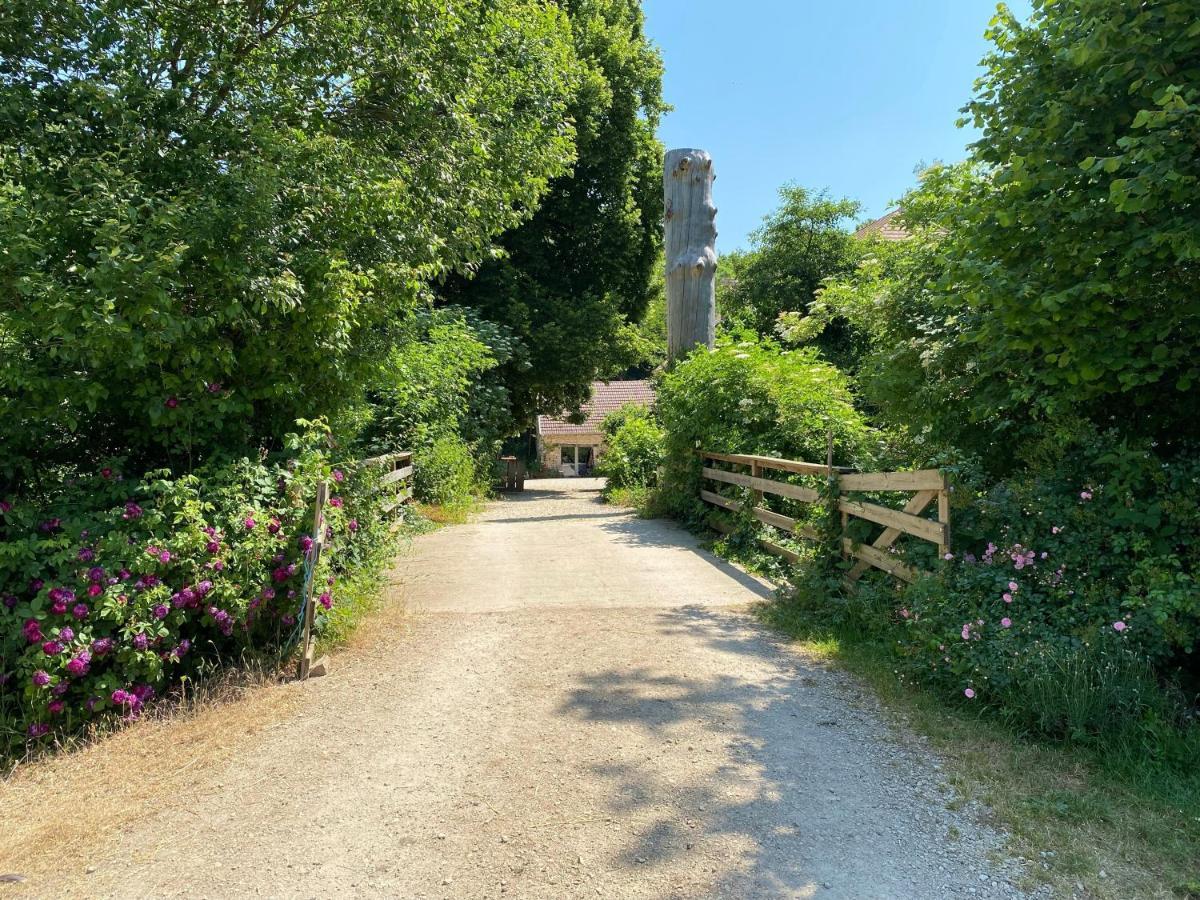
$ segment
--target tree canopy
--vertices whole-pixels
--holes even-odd
[[[775,337],[781,314],[790,313],[791,327],[807,315],[825,279],[851,273],[858,258],[858,245],[848,228],[861,209],[858,201],[831,198],[827,194],[814,192],[793,183],[780,188],[781,206],[765,218],[763,225],[752,235],[753,249],[723,260],[718,302],[726,327],[748,327],[762,335]],[[848,367],[852,360],[852,336],[841,322],[826,322],[811,337],[832,361]]]
[[[651,270],[660,260],[662,201],[661,173],[662,149],[654,134],[662,111],[660,58],[644,35],[640,0],[566,0],[562,5],[569,17],[576,55],[582,67],[581,85],[568,110],[575,129],[577,159],[571,171],[554,179],[547,195],[529,221],[502,237],[503,257],[485,262],[475,277],[454,279],[443,290],[448,301],[477,307],[484,315],[512,329],[527,350],[502,372],[512,393],[516,421],[527,422],[535,411],[573,407],[587,399],[590,382],[598,376],[614,374],[639,361],[640,345],[626,326],[641,317],[649,299]]]
[[[9,470],[35,453],[42,461],[118,451],[153,460],[185,462],[210,450],[274,442],[297,418],[333,413],[357,401],[390,349],[395,325],[421,301],[423,282],[471,267],[490,254],[494,237],[530,217],[553,179],[565,174],[576,152],[567,109],[596,77],[576,62],[570,23],[562,9],[536,0],[293,0],[249,3],[203,0],[166,4],[144,0],[18,0],[0,9],[0,351],[0,449]]]
[[[944,224],[949,236],[943,252],[951,261],[941,290],[966,301],[979,325],[970,336],[996,403],[1016,404],[1054,413],[1077,408],[1094,417],[1117,414],[1123,424],[1166,434],[1186,422],[1192,433],[1200,409],[1195,388],[1200,370],[1195,351],[1200,338],[1200,155],[1200,26],[1192,0],[1129,3],[1122,0],[1038,0],[1032,20],[1024,25],[1003,8],[988,34],[995,44],[966,114],[983,133],[971,152],[980,172]]]

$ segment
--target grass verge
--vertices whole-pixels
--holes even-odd
[[[657,489],[640,486],[605,488],[602,495],[605,501],[612,505],[634,509],[638,517],[645,519],[663,518],[668,515],[661,497]]]
[[[949,704],[932,694],[902,683],[896,675],[889,646],[829,628],[795,605],[784,601],[764,605],[759,612],[763,622],[803,643],[805,647],[852,672],[874,689],[887,708],[928,739],[946,763],[950,783],[962,800],[978,800],[992,809],[1000,825],[1011,833],[1011,851],[1029,860],[1029,874],[1064,896],[1107,898],[1200,898],[1200,760],[1188,770],[1132,760],[1120,751],[1044,743],[1026,738],[996,720]]]
[[[0,844],[0,874],[10,873],[28,879],[28,885],[3,885],[20,896],[28,888],[43,896],[44,887],[82,871],[96,846],[129,825],[159,811],[169,809],[186,810],[186,798],[193,796],[216,768],[232,760],[259,732],[292,714],[302,703],[302,695],[286,686],[273,670],[243,669],[209,679],[187,690],[172,702],[156,704],[136,723],[86,735],[58,750],[67,750],[19,764],[0,779],[0,809],[4,810],[3,840]]]

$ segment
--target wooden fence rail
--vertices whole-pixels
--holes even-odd
[[[414,473],[413,456],[412,451],[400,451],[363,460],[359,463],[359,467],[378,467],[386,472],[380,480],[380,490],[392,496],[383,503],[383,511],[390,516],[413,498],[412,478]]]
[[[949,486],[945,475],[937,470],[865,473],[842,467],[760,456],[701,451],[703,477],[710,481],[750,489],[752,498],[751,505],[702,488],[700,498],[713,506],[733,512],[747,511],[758,521],[788,533],[812,540],[821,539],[814,530],[802,525],[795,519],[762,506],[767,495],[813,504],[821,502],[822,493],[813,488],[764,477],[764,470],[829,478],[837,492],[836,509],[841,513],[842,531],[838,548],[844,556],[857,560],[846,576],[849,582],[855,581],[872,566],[910,583],[923,574],[894,555],[894,543],[905,534],[936,544],[939,557],[950,552]],[[870,545],[858,544],[845,534],[851,518],[859,518],[884,528]],[[848,496],[857,493],[880,493],[896,491],[914,493],[902,510]],[[766,550],[795,562],[798,554],[763,537],[758,541]],[[746,468],[748,473],[719,468],[709,463],[719,463]],[[921,515],[936,500],[936,520]]]

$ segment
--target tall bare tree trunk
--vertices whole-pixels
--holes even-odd
[[[667,307],[668,360],[671,365],[700,344],[712,348],[715,338],[716,311],[715,304],[716,239],[715,216],[717,211],[712,202],[712,185],[715,178],[711,156],[705,151],[696,149],[676,149],[666,153],[664,171],[666,283]]]

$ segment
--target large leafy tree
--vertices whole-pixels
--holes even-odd
[[[43,461],[125,451],[145,462],[185,463],[218,447],[269,445],[298,418],[332,413],[359,400],[396,340],[397,325],[420,303],[422,282],[471,266],[490,252],[493,237],[523,221],[575,155],[566,105],[580,87],[566,15],[538,0],[211,0],[14,0],[0,7],[0,414],[0,464],[11,474],[33,456]]]
[[[640,318],[649,297],[651,269],[660,261],[662,202],[661,172],[662,149],[654,135],[662,109],[660,57],[644,35],[640,0],[563,0],[583,73],[580,90],[569,109],[576,135],[577,160],[571,172],[554,180],[544,201],[530,220],[501,239],[504,257],[483,264],[474,280],[454,279],[443,288],[447,301],[472,306],[513,331],[526,350],[503,368],[517,424],[526,424],[535,411],[576,406],[587,398],[591,379],[613,374],[638,361],[642,354],[626,323]]]
[[[979,325],[967,334],[983,373],[981,401],[990,407],[1016,406],[1054,415],[1075,409],[1090,417],[1168,436],[1195,430],[1200,417],[1200,367],[1195,350],[1200,343],[1200,29],[1195,0],[1037,0],[1032,21],[1023,25],[1003,8],[989,34],[995,43],[968,114],[983,133],[972,154],[983,170],[949,223],[945,252],[951,261],[941,290],[964,301]]]
[[[791,183],[780,190],[780,207],[769,215],[752,237],[752,250],[729,261],[729,273],[719,283],[719,307],[727,327],[747,327],[769,338],[776,335],[781,315],[790,314],[785,323],[791,333],[797,332],[798,320],[806,318],[825,279],[851,273],[859,256],[859,246],[848,228],[860,211],[860,204],[848,199],[836,199]],[[853,368],[855,337],[841,320],[830,320],[806,335],[834,362],[846,368]]]

